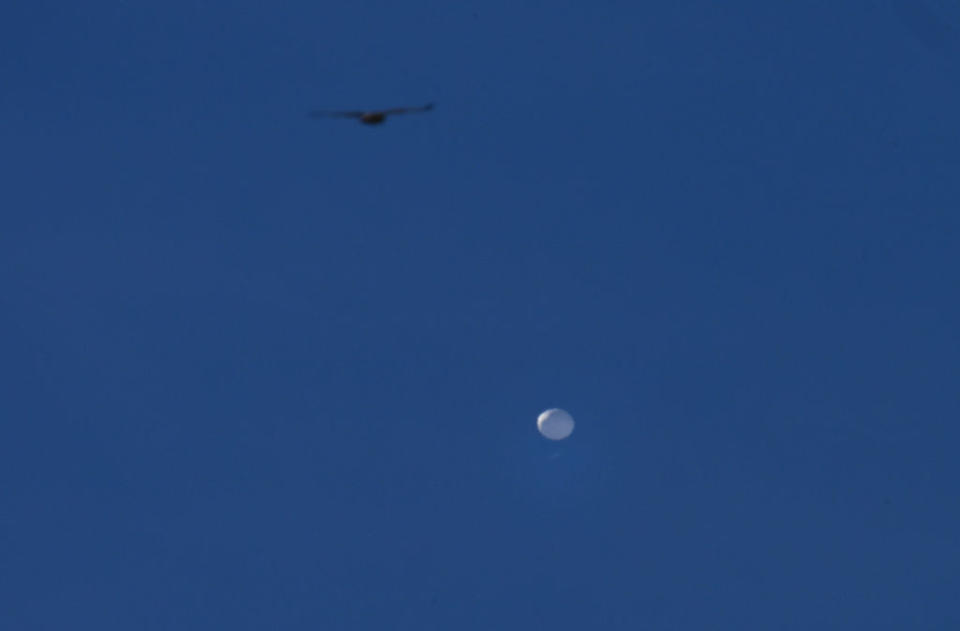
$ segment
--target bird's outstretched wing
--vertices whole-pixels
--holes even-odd
[[[360,110],[338,111],[315,110],[308,113],[311,118],[332,117],[357,119],[362,123],[369,125],[378,125],[384,122],[388,116],[396,114],[426,112],[432,110],[434,106],[433,102],[425,105],[417,107],[407,107],[393,108],[381,110]]]
[[[414,107],[403,107],[383,110],[379,113],[386,115],[427,112],[434,108],[434,103],[429,103],[422,106]]]
[[[310,118],[325,118],[329,117],[342,118],[361,118],[366,113],[362,111],[336,111],[314,110],[307,113]]]

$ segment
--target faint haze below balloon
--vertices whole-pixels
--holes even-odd
[[[940,0],[891,0],[904,23],[920,42],[952,63],[954,69],[960,68],[960,3]],[[934,8],[938,2],[940,6],[939,10]]]

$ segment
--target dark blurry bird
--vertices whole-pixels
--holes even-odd
[[[417,107],[403,107],[379,110],[328,111],[317,110],[309,112],[310,118],[324,118],[328,117],[357,119],[362,123],[368,125],[375,125],[383,123],[388,116],[397,114],[416,113],[428,112],[434,108],[434,103],[429,103],[425,105]]]

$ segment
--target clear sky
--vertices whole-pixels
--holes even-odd
[[[20,630],[446,630],[957,629],[960,586],[960,336],[960,6],[941,0],[552,1],[76,2],[34,0],[3,4],[0,23],[0,629]],[[434,101],[436,110],[369,127],[350,120],[311,120],[308,110],[416,105]],[[578,421],[573,437],[556,444],[536,434],[535,417],[550,406],[568,409]]]

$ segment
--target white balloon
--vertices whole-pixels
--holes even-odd
[[[540,414],[537,420],[537,427],[541,434],[547,438],[553,440],[561,440],[567,438],[572,432],[574,428],[574,421],[571,415],[562,409],[555,408],[546,410]]]

